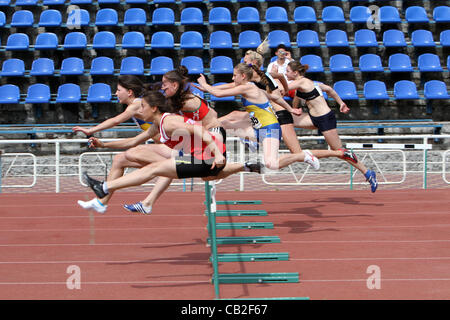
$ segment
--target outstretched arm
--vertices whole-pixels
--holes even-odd
[[[116,116],[112,118],[108,119],[97,125],[91,128],[87,128],[78,126],[72,128],[72,131],[77,132],[82,132],[89,136],[97,132],[105,130],[111,128],[120,124],[132,118],[137,113],[140,106],[136,102],[128,106],[123,112]]]
[[[116,141],[104,142],[97,138],[93,137],[89,138],[89,148],[101,148],[124,149],[128,149],[136,146],[142,143],[155,136],[158,132],[157,127],[152,126],[147,130],[134,137],[125,139],[118,140]]]
[[[202,89],[217,97],[222,97],[233,96],[243,94],[246,90],[245,85],[240,85],[231,87],[224,87],[220,88],[220,86],[213,86],[208,84],[203,74],[201,74],[197,81],[200,85]]]

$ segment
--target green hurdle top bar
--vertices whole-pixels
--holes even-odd
[[[223,201],[216,201],[216,204],[219,205],[245,205],[258,204],[262,204],[262,201],[260,200],[225,200]],[[206,202],[205,203],[206,205]]]

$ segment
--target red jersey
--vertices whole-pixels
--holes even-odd
[[[208,113],[210,108],[209,109],[209,105],[207,101],[197,96],[200,100],[201,101],[200,105],[197,110],[193,111],[184,111],[180,110],[182,115],[195,121],[199,121],[203,119]]]
[[[188,151],[189,147],[189,153],[194,157],[201,160],[207,160],[212,158],[212,154],[206,144],[202,140],[200,145],[199,141],[196,143],[194,135],[190,135],[190,146],[184,148],[184,151]],[[164,113],[161,118],[159,127],[160,135],[160,142],[164,144],[173,149],[178,145],[183,148],[183,136],[178,136],[172,139],[172,137],[167,135],[163,127],[163,122],[166,117],[174,114],[168,113]],[[215,136],[211,135],[211,136],[221,152],[224,153],[226,148],[222,141],[218,141]],[[195,125],[200,125],[200,124],[185,116],[184,117],[184,122]]]

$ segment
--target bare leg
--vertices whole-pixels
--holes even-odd
[[[284,141],[291,153],[300,153],[302,150],[296,134],[295,129],[293,124],[283,124],[285,125],[281,125],[283,141]]]
[[[332,129],[326,131],[322,133],[326,141],[332,150],[337,150],[343,148],[342,143],[338,134],[337,129]],[[350,162],[352,161],[344,160],[347,162],[351,165],[355,167],[357,169],[364,175],[367,171],[367,167],[360,161],[356,163]]]
[[[142,202],[143,205],[147,207],[153,206],[157,199],[167,190],[171,183],[173,179],[165,177],[158,177],[154,187],[150,193]]]

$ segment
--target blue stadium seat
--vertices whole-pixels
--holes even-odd
[[[43,0],[43,3],[41,3],[45,6],[62,5],[64,5],[65,1],[66,0]]]
[[[416,85],[414,82],[407,80],[399,80],[401,81],[397,81],[394,85],[394,95],[395,99],[418,99],[420,98],[417,91]]]
[[[164,56],[160,56],[152,59],[150,65],[150,74],[153,75],[163,75],[167,72],[174,69],[174,66],[172,58]]]
[[[169,3],[175,3],[175,0],[154,0],[154,2],[153,0],[154,4]]]
[[[297,23],[316,23],[317,21],[316,14],[314,8],[306,6],[299,6],[301,7],[296,7],[294,11],[294,22]]]
[[[210,64],[210,73],[213,74],[232,74],[233,72],[233,62],[231,58],[226,56],[216,56],[211,59]]]
[[[233,101],[235,100],[235,96],[223,97],[217,97],[211,94],[210,96],[210,100],[213,101]],[[221,85],[226,83],[224,82],[219,82],[215,84],[212,85],[215,86]]]
[[[204,0],[181,0],[182,3],[190,3],[197,2],[201,2]]]
[[[148,3],[147,0],[125,0],[125,3],[128,4],[146,4]],[[153,2],[156,3],[156,1]]]
[[[252,7],[242,7],[238,10],[237,15],[237,23],[240,24],[260,24],[260,17],[259,12],[256,8]]]
[[[4,12],[2,11],[0,11],[0,27],[3,27],[6,23],[6,17]]]
[[[379,18],[381,23],[401,23],[401,21],[399,13],[397,8],[392,6],[384,6],[379,9]]]
[[[58,46],[58,38],[56,34],[51,32],[47,32],[45,33],[41,33],[37,35],[36,40],[35,47],[34,45],[35,50],[56,50]]]
[[[112,59],[108,57],[102,56],[93,59],[91,63],[91,67],[90,72],[91,75],[113,75],[114,71],[114,63]]]
[[[425,8],[418,6],[412,6],[407,8],[406,9],[405,14],[405,18],[408,23],[428,23],[429,21]]]
[[[49,10],[45,10],[41,13],[38,25],[40,27],[57,27],[61,25],[62,23],[62,17],[60,11],[53,9],[47,9]]]
[[[4,77],[5,76],[23,76],[25,73],[25,65],[23,60],[15,58],[11,58],[3,61],[2,68],[0,75]]]
[[[119,4],[120,2],[120,0],[97,0],[99,5],[104,4]]]
[[[81,32],[71,32],[66,34],[63,46],[65,50],[66,49],[80,49],[82,50],[86,48],[87,44],[87,39],[85,34]]]
[[[66,23],[67,27],[79,27],[88,26],[90,22],[90,17],[89,12],[85,9],[74,9],[69,12],[68,17]]]
[[[8,36],[6,47],[5,49],[8,51],[28,50],[29,46],[29,39],[27,34],[21,33],[13,33]]]
[[[209,15],[209,24],[212,25],[230,25],[232,24],[231,13],[229,9],[225,7],[215,7],[210,10]]]
[[[328,23],[345,23],[345,19],[343,11],[341,7],[335,6],[328,6],[323,8],[322,14],[322,18],[323,22]]]
[[[268,7],[266,11],[265,17],[266,23],[271,24],[287,24],[290,22],[289,21],[286,9],[282,7],[278,6],[273,6],[275,7]]]
[[[413,68],[412,67],[410,58],[408,55],[401,53],[397,53],[391,55],[388,60],[388,67],[391,72],[413,72]]]
[[[95,25],[98,26],[116,26],[118,23],[118,14],[116,10],[111,8],[105,8],[98,10],[96,14]]]
[[[231,35],[229,32],[225,31],[213,31],[215,32],[211,32],[209,41],[210,45],[210,49],[231,49],[233,48]]]
[[[421,54],[418,58],[418,65],[419,71],[424,72],[441,72],[443,71],[442,66],[441,66],[439,57],[435,54],[429,53],[423,53],[425,54]]]
[[[173,49],[174,47],[174,38],[172,33],[171,32],[163,31],[159,31],[154,33],[153,34],[151,40],[151,48],[154,49]]]
[[[12,16],[11,25],[11,27],[32,27],[34,22],[34,18],[32,12],[28,10],[18,10],[20,11],[15,11]]]
[[[144,9],[140,8],[130,8],[125,11],[124,18],[124,24],[125,26],[129,26],[146,25],[146,13]]]
[[[181,61],[181,65],[185,66],[188,70],[188,74],[199,74],[204,72],[204,68],[202,59],[200,57],[196,56],[185,56],[187,57],[183,57]]]
[[[27,91],[27,95],[25,101],[27,103],[35,104],[40,103],[49,103],[51,98],[51,95],[49,86],[45,84],[37,83],[29,86]]]
[[[333,88],[343,100],[358,100],[359,98],[357,92],[356,86],[353,82],[346,80],[339,80],[341,81],[337,81],[334,85]]]
[[[239,36],[238,43],[239,48],[250,49],[254,49],[258,47],[261,43],[262,41],[260,35],[260,33],[252,30],[246,30],[238,34],[240,35]]]
[[[182,25],[202,25],[203,23],[203,14],[201,10],[199,8],[195,7],[186,7],[188,8],[184,8],[181,12],[180,23]]]
[[[371,23],[373,20],[372,13],[370,9],[368,7],[364,6],[355,6],[350,9],[350,21],[353,23]]]
[[[204,97],[204,92],[194,86],[194,84],[198,86],[200,85],[197,83],[190,83],[190,89],[193,94],[197,95],[203,99]]]
[[[81,92],[80,88],[77,84],[69,83],[64,83],[58,87],[56,101],[58,103],[79,103],[81,99]]]
[[[155,25],[174,25],[175,23],[175,18],[174,11],[170,8],[157,8],[153,11],[152,18],[152,24]]]
[[[87,101],[89,103],[95,103],[110,102],[112,97],[111,89],[109,85],[104,83],[95,83],[90,86],[88,90]]]
[[[131,57],[126,57],[122,60],[120,70],[120,74],[122,75],[126,74],[127,75],[143,75],[144,73],[144,64],[142,58],[133,56],[129,56]]]
[[[94,0],[70,0],[70,4],[73,5],[88,4],[92,4],[92,1]]]
[[[383,72],[384,70],[381,60],[380,56],[373,54],[368,53],[361,56],[360,55],[359,63],[359,67],[361,72]]]
[[[122,48],[125,49],[144,49],[145,47],[145,38],[142,32],[136,31],[129,31],[124,34],[122,40]]]
[[[330,57],[330,71],[334,73],[337,72],[353,72],[354,70],[353,66],[352,65],[352,60],[350,56],[343,54],[336,54]]]
[[[17,0],[15,4],[17,6],[37,6],[38,4],[38,0]]]
[[[180,41],[180,49],[203,49],[203,37],[201,33],[197,31],[186,31],[181,34]]]
[[[9,6],[11,2],[11,0],[0,0],[0,6]]]
[[[431,81],[427,81],[424,85],[424,95],[426,99],[450,99],[450,97],[447,90],[445,82],[438,80],[429,80]]]
[[[411,37],[411,41],[413,46],[416,47],[435,47],[435,43],[431,31],[425,30],[416,30],[412,32]]]
[[[94,35],[93,42],[93,49],[112,49],[116,48],[116,39],[115,34],[109,31],[100,31]]]
[[[61,66],[60,73],[62,75],[82,75],[84,72],[84,63],[82,59],[77,57],[68,57],[70,58],[63,59]]]
[[[30,71],[30,75],[35,76],[51,76],[53,75],[55,70],[54,67],[54,61],[48,58],[44,58],[42,57],[33,61],[32,66]]]
[[[434,8],[433,13],[433,18],[436,23],[446,23],[450,22],[450,6],[438,6]]]
[[[18,86],[11,84],[7,84],[0,86],[0,104],[11,104],[15,103],[15,104],[19,103],[20,97],[20,91],[18,87]]]
[[[355,32],[355,46],[358,47],[378,47],[378,43],[377,41],[375,32],[373,30],[365,29],[360,29]]]
[[[349,47],[348,39],[347,37],[347,33],[342,30],[334,29],[326,32],[325,39],[325,43],[327,47]]]
[[[312,30],[302,30],[297,33],[297,35],[296,39],[298,47],[320,47],[320,43],[318,35],[316,31]]]
[[[440,43],[443,47],[447,47],[450,46],[450,30],[445,30],[440,33]]]
[[[395,29],[389,29],[391,30],[386,30],[383,34],[383,43],[385,47],[405,47],[407,46],[403,32],[399,30]]]
[[[364,93],[364,97],[368,100],[385,100],[389,99],[385,83],[381,81],[377,80],[370,80],[370,81],[365,82],[363,91]]]
[[[300,60],[301,64],[310,66],[309,67],[306,73],[324,72],[323,64],[322,59],[320,56],[312,54],[308,55],[306,55],[302,56]]]
[[[291,47],[290,37],[288,32],[283,30],[273,30],[268,33],[268,37],[269,47],[271,48],[275,48],[280,44],[282,44],[289,48]]]

